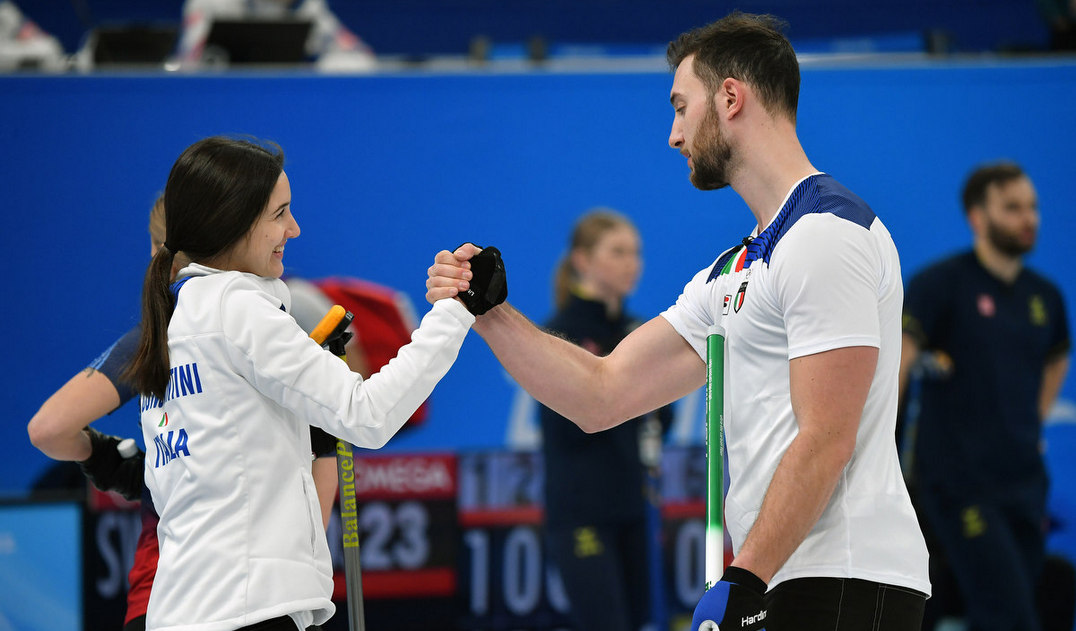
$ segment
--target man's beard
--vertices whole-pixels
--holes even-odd
[[[694,186],[700,190],[716,190],[729,186],[729,166],[733,158],[732,146],[720,135],[718,116],[715,110],[711,108],[701,123],[698,138],[691,156],[694,168],[690,175],[690,180]]]
[[[988,219],[986,223],[986,232],[987,238],[991,245],[997,250],[1008,257],[1015,258],[1023,256],[1032,250],[1034,246],[1034,239],[1029,243],[1024,242],[1016,233],[1006,231],[994,222]]]

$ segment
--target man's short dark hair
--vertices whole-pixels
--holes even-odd
[[[963,208],[966,216],[973,207],[984,206],[988,188],[993,185],[1002,185],[1027,175],[1020,166],[1012,162],[1003,161],[981,165],[974,170],[966,180],[962,195]]]
[[[717,21],[684,33],[670,43],[667,49],[667,61],[674,71],[687,56],[695,55],[693,70],[707,88],[710,95],[716,94],[722,82],[731,77],[749,84],[756,91],[763,106],[772,115],[782,112],[794,122],[796,118],[800,83],[799,67],[794,50],[783,32],[787,24],[775,16],[747,14],[737,11]]]

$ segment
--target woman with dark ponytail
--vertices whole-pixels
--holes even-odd
[[[211,137],[196,143],[183,152],[171,169],[164,196],[165,208],[177,209],[166,214],[166,240],[152,259],[144,281],[142,307],[143,332],[138,351],[127,373],[138,390],[162,397],[169,378],[167,331],[176,297],[170,288],[172,262],[177,252],[182,251],[191,261],[201,262],[222,252],[239,241],[251,228],[262,212],[283,173],[284,152],[276,145],[221,137]],[[299,236],[297,223],[291,236]]]
[[[301,232],[291,212],[291,192],[281,149],[272,143],[213,136],[188,147],[173,165],[165,190],[167,239],[146,270],[142,301],[143,323],[139,347],[125,374],[141,394],[141,423],[147,451],[145,480],[159,513],[160,559],[149,602],[146,629],[303,630],[323,623],[334,613],[332,569],[310,469],[310,425],[366,448],[379,448],[404,424],[450,367],[474,318],[459,300],[438,300],[396,358],[366,381],[310,339],[289,314],[290,294],[281,279],[285,244]],[[192,261],[170,282],[171,265],[178,252]]]

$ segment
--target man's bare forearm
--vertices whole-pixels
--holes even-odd
[[[601,367],[602,359],[579,347],[540,329],[515,308],[506,303],[492,310],[477,320],[473,328],[486,342],[496,357],[517,382],[539,401],[576,423],[585,431],[592,432],[608,428],[624,420],[616,418],[605,398],[610,389],[604,382]]]
[[[485,340],[504,367],[536,399],[589,432],[603,430],[667,404],[700,387],[705,381],[704,364],[687,343],[660,316],[644,324],[626,338],[607,357],[599,357],[567,341],[539,329],[522,314],[506,303],[479,318],[473,328]]]

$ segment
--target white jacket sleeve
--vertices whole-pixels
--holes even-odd
[[[281,310],[276,299],[253,285],[237,281],[225,292],[221,305],[221,320],[229,357],[235,369],[260,393],[306,422],[363,448],[380,448],[391,438],[430,394],[455,360],[467,332],[475,319],[458,300],[439,300],[428,312],[412,335],[412,341],[401,348],[397,356],[367,380],[349,370],[345,364],[312,341],[286,312]]]

